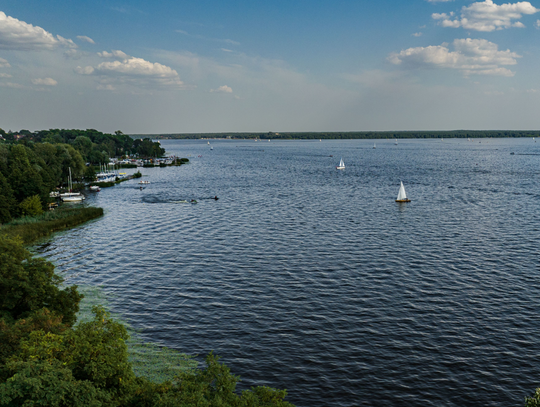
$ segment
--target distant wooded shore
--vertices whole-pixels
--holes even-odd
[[[455,130],[451,131],[385,131],[379,132],[375,131],[357,132],[270,132],[263,133],[257,132],[236,132],[214,133],[182,133],[160,134],[131,134],[130,136],[134,138],[169,139],[280,139],[284,140],[337,139],[406,139],[429,138],[499,138],[540,137],[540,130]]]

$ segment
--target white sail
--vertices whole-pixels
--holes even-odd
[[[335,168],[338,169],[344,169],[345,167],[343,159],[341,157],[339,165]]]
[[[406,200],[407,198],[404,186],[402,182],[401,183],[397,198],[396,200],[400,201],[401,200]]]

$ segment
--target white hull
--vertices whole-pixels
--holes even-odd
[[[61,198],[63,202],[83,202],[81,201],[85,198],[82,196],[72,196],[68,197],[63,197]]]

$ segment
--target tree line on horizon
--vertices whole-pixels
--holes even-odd
[[[347,132],[253,132],[198,133],[178,133],[156,134],[133,134],[130,136],[136,138],[163,139],[263,139],[289,140],[340,139],[407,139],[430,138],[490,138],[540,137],[540,130],[455,130],[453,131],[383,131]]]

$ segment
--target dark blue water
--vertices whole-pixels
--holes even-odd
[[[234,372],[242,376],[242,386],[263,385],[289,389],[288,400],[299,406],[520,406],[540,383],[540,144],[528,139],[488,139],[479,140],[422,140],[378,141],[374,150],[372,141],[215,141],[213,152],[205,141],[163,141],[168,153],[191,158],[188,166],[141,170],[151,183],[141,192],[135,179],[104,190],[86,200],[107,210],[103,218],[55,237],[39,250],[54,261],[70,284],[99,285],[111,296],[115,311],[121,312],[135,327],[142,328],[147,339],[188,353],[204,355],[213,349]],[[402,179],[412,203],[394,203]],[[341,156],[347,164],[344,171],[334,170]],[[196,206],[180,202],[197,198]]]

